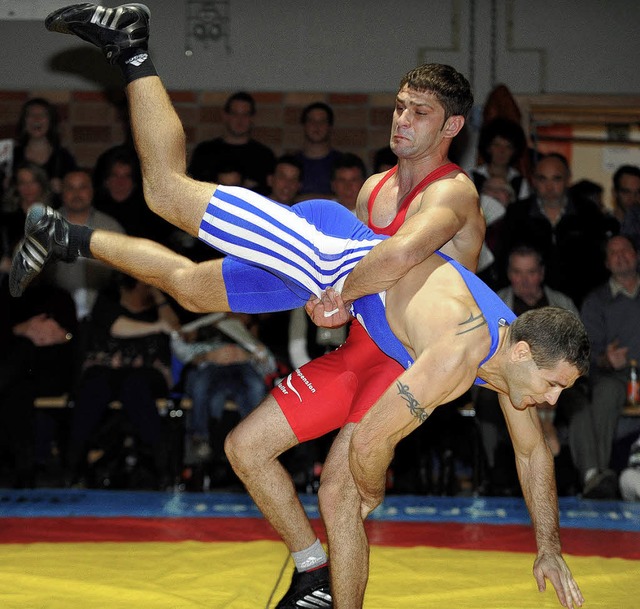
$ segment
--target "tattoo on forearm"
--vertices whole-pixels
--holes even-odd
[[[471,314],[467,320],[459,324],[460,329],[457,333],[457,335],[463,334],[471,331],[481,327],[487,324],[486,320],[481,312],[477,317]]]
[[[425,422],[429,415],[416,399],[409,390],[408,385],[402,384],[399,380],[396,383],[400,397],[406,401],[411,414],[421,422]]]

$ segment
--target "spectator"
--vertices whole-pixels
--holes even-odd
[[[612,482],[612,477],[599,476],[594,431],[587,402],[587,388],[585,383],[578,382],[575,386],[563,391],[555,408],[548,404],[538,404],[538,415],[550,449],[555,458],[559,489],[565,493],[572,491],[574,474],[573,467],[566,467],[561,455],[561,440],[558,434],[558,426],[568,427],[568,440],[572,461],[580,476],[580,485],[587,495],[603,491],[597,486]],[[518,316],[526,311],[545,306],[556,306],[578,313],[573,301],[566,295],[550,288],[544,284],[545,270],[540,252],[526,246],[520,246],[510,252],[508,271],[509,286],[499,292],[499,296]],[[479,387],[476,402],[476,408],[493,492],[513,492],[518,485],[506,427],[495,393]]]
[[[295,154],[302,164],[303,183],[300,192],[300,199],[325,198],[331,198],[331,185],[332,167],[340,153],[332,147],[332,130],[334,122],[334,111],[328,104],[321,102],[314,102],[303,109],[300,120],[303,128],[303,148]]]
[[[496,118],[483,126],[480,133],[479,145],[479,153],[483,162],[472,170],[471,176],[480,192],[484,183],[489,178],[495,176],[505,178],[513,188],[517,199],[527,198],[531,194],[531,190],[526,179],[516,167],[526,150],[526,138],[523,130],[519,123],[503,118]]]
[[[130,147],[120,146],[112,149],[103,159],[103,173],[104,177],[96,192],[94,203],[96,209],[110,216],[120,223],[127,234],[151,239],[162,243],[166,243],[169,233],[175,228],[152,212],[146,204],[142,190],[139,163],[134,151]]]
[[[388,170],[394,167],[397,163],[397,158],[391,149],[390,145],[388,145],[379,149],[375,152],[373,164],[373,173],[380,173]]]
[[[273,370],[266,370],[262,364],[271,357],[266,347],[252,336],[247,325],[248,316],[227,316],[224,321],[219,319],[191,331],[173,335],[172,344],[173,353],[185,367],[182,372],[185,392],[192,400],[192,404],[187,433],[187,440],[194,455],[202,460],[211,460],[213,481],[221,481],[229,476],[231,471],[224,453],[224,439],[230,428],[224,428],[222,422],[225,403],[229,400],[233,401],[241,417],[247,416],[266,395],[265,375]],[[236,339],[231,341],[228,334],[219,329],[218,323],[224,328],[229,329]]]
[[[540,158],[535,167],[533,181],[534,193],[528,198],[509,205],[505,215],[500,250],[497,256],[499,273],[506,273],[508,253],[517,245],[526,244],[542,253],[545,264],[547,285],[570,296],[578,307],[587,293],[601,283],[607,277],[602,254],[607,235],[607,229],[604,216],[595,203],[587,200],[576,201],[569,195],[570,171],[567,160],[560,154],[552,153]],[[503,274],[500,283],[506,285]]]
[[[333,197],[344,206],[355,213],[358,194],[366,179],[366,169],[364,163],[360,157],[351,153],[345,153],[337,157],[332,168],[331,186]]]
[[[47,175],[43,168],[33,163],[25,162],[16,169],[12,185],[4,200],[4,208],[0,216],[0,273],[8,273],[10,267],[12,254],[15,248],[24,235],[24,224],[27,210],[36,202],[40,202],[46,205],[52,205],[52,193]]]
[[[283,155],[277,159],[273,173],[267,178],[267,182],[270,189],[269,197],[274,200],[285,205],[292,205],[295,201],[301,187],[302,181],[302,165],[299,159],[293,155]]]
[[[252,138],[253,120],[256,113],[256,106],[254,98],[246,92],[237,92],[230,96],[225,103],[223,111],[223,121],[224,133],[221,137],[199,143],[194,150],[188,172],[195,179],[213,183],[220,170],[220,165],[232,163],[240,169],[244,177],[243,185],[263,194],[267,192],[267,176],[273,172],[276,157],[269,147]]]
[[[588,333],[591,344],[591,365],[589,378],[591,385],[591,399],[589,404],[597,433],[598,462],[601,467],[609,467],[618,419],[627,401],[627,386],[630,359],[640,360],[640,276],[637,269],[638,255],[633,243],[625,236],[614,236],[606,243],[606,265],[611,274],[609,280],[591,292],[585,300],[581,310],[581,316]]]
[[[60,193],[62,178],[71,170],[77,167],[74,156],[61,144],[58,128],[58,117],[55,107],[47,100],[43,98],[32,98],[23,105],[18,122],[18,135],[14,152],[14,170],[25,161],[30,161],[44,168],[48,176],[54,193]]]
[[[82,364],[82,371],[76,392],[69,439],[68,464],[71,481],[78,483],[87,472],[87,452],[112,400],[119,400],[133,427],[138,440],[152,454],[156,485],[162,482],[162,477],[166,472],[160,418],[156,405],[157,398],[166,396],[172,384],[169,334],[180,327],[177,316],[162,293],[148,285],[123,274],[119,280],[119,289],[117,294],[106,291],[101,292],[92,311],[87,353]]]
[[[89,314],[97,296],[98,291],[112,284],[115,276],[113,270],[95,259],[78,259],[71,263],[57,262],[47,267],[46,272],[47,281],[68,291],[75,301],[78,320],[83,320]],[[125,232],[121,225],[112,217],[96,209],[93,205],[93,189],[90,171],[82,169],[75,169],[66,174],[63,179],[61,195],[62,201],[61,213],[69,222],[121,233]]]
[[[629,237],[633,242],[637,250],[640,246],[640,167],[629,165],[623,165],[616,170],[613,177],[614,207],[614,214],[620,223],[620,233]]]

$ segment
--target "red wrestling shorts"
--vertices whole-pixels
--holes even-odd
[[[348,423],[359,422],[369,409],[404,370],[402,366],[384,354],[374,343],[360,324],[354,320],[346,341],[341,347],[296,369],[271,391],[299,441],[302,442],[319,437]]]

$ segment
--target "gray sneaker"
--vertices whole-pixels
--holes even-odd
[[[136,48],[147,51],[149,33],[150,11],[144,4],[126,4],[113,8],[109,8],[89,3],[81,3],[58,9],[47,16],[45,20],[45,26],[48,30],[61,33],[75,35],[84,40],[93,44],[101,49],[110,63],[114,64],[123,50],[130,48]]]
[[[53,260],[61,260],[69,262],[76,258],[69,253],[69,224],[58,212],[41,204],[34,204],[28,210],[25,222],[25,236],[13,258],[9,281],[10,294],[15,297],[21,296],[26,288],[31,282],[42,270],[47,262]]]

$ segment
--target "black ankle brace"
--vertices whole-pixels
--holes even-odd
[[[127,84],[137,79],[148,76],[157,76],[157,72],[153,63],[147,51],[141,48],[131,48],[122,51],[116,62],[120,67]]]
[[[93,229],[83,225],[79,225],[69,224],[69,256],[72,261],[79,257],[88,258],[93,258],[90,249],[90,242]]]

